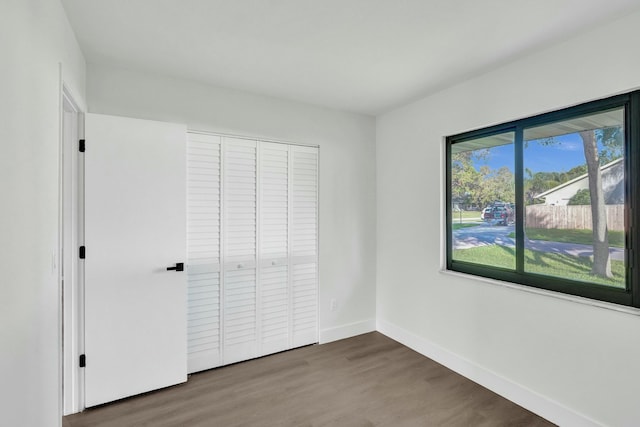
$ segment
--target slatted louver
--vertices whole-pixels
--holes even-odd
[[[289,348],[289,261],[288,257],[289,185],[289,145],[260,142],[260,270],[260,292],[261,352],[267,354],[284,350]]]
[[[291,165],[292,176],[291,181],[292,192],[291,197],[291,220],[290,224],[292,271],[291,277],[292,283],[292,347],[298,346],[317,342],[317,322],[318,274],[317,262],[318,231],[318,153],[317,148],[292,146],[291,151],[292,158]]]
[[[261,151],[260,179],[261,189],[261,227],[260,252],[262,258],[287,258],[288,254],[288,171],[289,167],[288,162],[289,157],[288,146],[284,144],[269,143],[261,142]]]
[[[292,314],[293,322],[292,329],[293,343],[293,347],[309,344],[317,342],[317,272],[317,263],[306,263],[302,264],[294,264],[292,277],[293,287],[293,310]]]
[[[188,177],[188,256],[190,265],[211,264],[219,264],[220,260],[220,137],[207,135],[190,134],[187,149]]]
[[[225,364],[232,363],[258,356],[258,334],[256,284],[257,180],[257,146],[255,141],[224,137],[223,150],[224,261],[223,318],[223,337],[224,343],[223,360]]]
[[[219,272],[213,273],[189,273],[188,286],[188,373],[190,373],[212,368],[219,365],[221,361],[220,356],[220,293]]]
[[[256,339],[256,300],[255,277],[255,268],[241,268],[225,272],[225,347],[225,363],[233,363],[233,348],[250,342],[252,349]],[[252,357],[256,355],[249,355]]]
[[[187,145],[187,228],[188,320],[188,372],[195,372],[220,365],[220,194],[220,137],[208,135],[190,134]]]
[[[189,373],[317,342],[318,270],[318,204],[318,148],[209,135],[190,134],[188,149],[188,190]]]

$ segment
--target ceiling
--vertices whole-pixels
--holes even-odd
[[[375,115],[434,92],[605,22],[640,9],[640,0],[107,0],[62,0],[88,63],[107,64],[338,109],[365,114]]]

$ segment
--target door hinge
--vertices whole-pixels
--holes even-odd
[[[80,139],[79,142],[79,151],[81,152],[85,152],[85,139]]]
[[[80,246],[79,249],[79,258],[81,259],[85,259],[86,255],[86,250],[85,246]]]
[[[79,357],[79,366],[82,368],[86,367],[86,356],[85,354],[81,354]]]

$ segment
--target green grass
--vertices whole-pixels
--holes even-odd
[[[462,218],[462,220],[475,220],[480,221],[480,217],[481,213],[480,211],[455,211],[451,212],[454,222],[460,220],[458,219]]]
[[[452,226],[452,230],[457,230],[463,228],[476,227],[482,224],[478,223],[471,223],[467,222],[465,223],[453,223]]]
[[[542,252],[529,250],[525,250],[525,268],[526,272],[569,279],[584,282],[601,284],[620,288],[624,287],[625,277],[625,271],[624,262],[611,260],[611,266],[614,277],[610,279],[601,278],[591,274],[591,260],[586,257],[577,257],[560,254]],[[465,249],[455,250],[452,259],[456,260],[510,269],[515,269],[515,248],[496,245],[490,245]]]
[[[582,244],[589,245],[593,244],[592,230],[566,229],[553,229],[531,228],[526,228],[525,232],[527,237],[532,240],[538,240],[560,242]],[[624,247],[624,233],[621,231],[609,231],[609,244],[613,247]],[[508,237],[515,238],[515,233],[511,232]]]

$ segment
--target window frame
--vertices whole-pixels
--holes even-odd
[[[640,307],[640,280],[634,247],[636,242],[640,241],[639,220],[632,212],[639,212],[640,194],[640,91],[634,91],[558,110],[446,137],[445,144],[446,251],[446,269],[452,271],[583,297],[627,306]],[[523,166],[524,158],[523,137],[525,129],[596,113],[620,107],[624,107],[625,127],[624,155],[625,189],[625,205],[624,209],[625,225],[625,268],[627,289],[623,289],[526,272],[524,268],[524,236],[525,206],[523,186],[524,179]],[[472,263],[453,259],[453,235],[452,172],[451,168],[452,146],[459,143],[506,132],[514,132],[515,228],[515,246],[516,266],[515,270]]]

